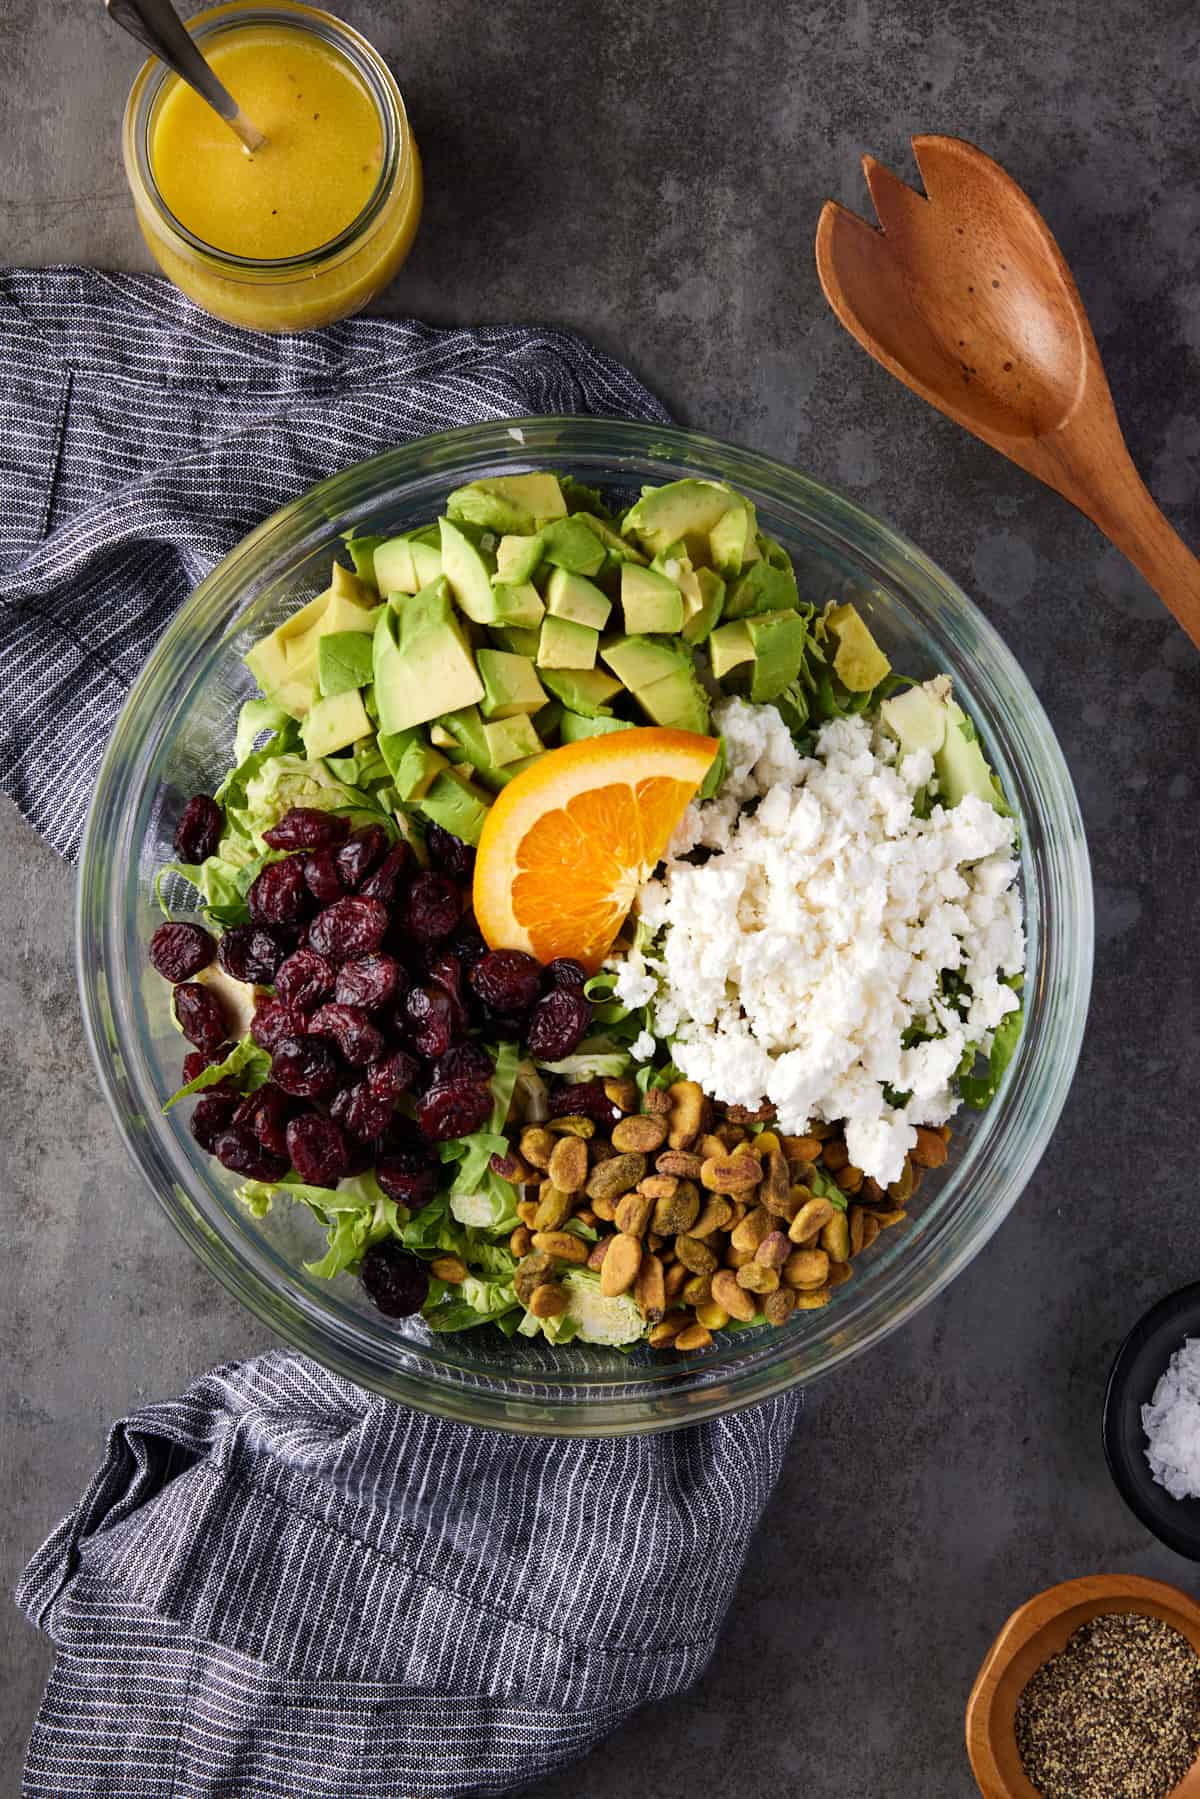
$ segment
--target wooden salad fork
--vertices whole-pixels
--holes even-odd
[[[816,236],[817,269],[826,296],[842,324],[875,359],[922,398],[1063,496],[1087,515],[1138,569],[1196,644],[1200,644],[1200,564],[1166,520],[1137,473],[1121,432],[1104,369],[1083,303],[1053,234],[1026,194],[995,161],[964,139],[920,134],[911,141],[926,193],[920,194],[868,154],[862,164],[879,223],[878,229],[832,200],[822,208]]]

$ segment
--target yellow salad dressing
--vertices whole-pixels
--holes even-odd
[[[155,65],[147,65],[135,84],[126,115],[126,163],[142,230],[159,265],[200,306],[239,325],[280,332],[308,328],[354,312],[391,280],[407,256],[419,221],[422,196],[420,161],[395,83],[370,46],[337,19],[291,0],[274,0],[268,22],[250,0],[234,0],[194,19],[190,25],[214,71],[268,143],[250,156],[232,130],[187,85],[172,75],[153,88]],[[380,86],[375,92],[353,59],[366,59]],[[291,258],[305,259],[293,270],[269,266]],[[348,241],[325,253],[346,232]]]

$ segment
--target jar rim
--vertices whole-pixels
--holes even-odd
[[[199,42],[250,26],[278,26],[321,39],[349,61],[373,102],[383,133],[383,154],[378,180],[366,203],[338,234],[308,251],[282,258],[250,258],[211,244],[184,225],[166,203],[155,176],[150,150],[150,131],[168,81],[179,78],[155,57],[149,57],[136,76],[126,106],[123,127],[123,147],[127,177],[137,199],[152,209],[155,225],[176,249],[240,277],[305,275],[327,267],[359,247],[396,189],[402,185],[411,160],[410,134],[406,110],[398,85],[379,52],[349,24],[330,13],[295,0],[225,0],[186,21],[189,33]]]

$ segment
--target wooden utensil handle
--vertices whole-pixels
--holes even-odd
[[[1130,462],[1120,479],[1113,480],[1097,503],[1083,506],[1102,531],[1140,572],[1194,642],[1200,648],[1200,564],[1164,516]]]

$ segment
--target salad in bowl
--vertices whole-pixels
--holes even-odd
[[[190,1133],[236,1180],[238,1201],[254,1219],[286,1206],[312,1215],[311,1276],[358,1282],[380,1314],[448,1334],[470,1330],[688,1354],[725,1332],[774,1325],[829,1305],[882,1232],[903,1224],[919,1182],[946,1163],[955,1112],[989,1105],[1020,1043],[1025,956],[1016,818],[947,674],[917,682],[892,665],[855,605],[805,590],[784,547],[760,529],[753,503],[728,482],[690,477],[648,487],[621,513],[572,477],[538,469],[475,479],[450,492],[441,515],[397,537],[350,536],[325,588],[252,646],[244,658],[261,691],[242,706],[224,780],[180,805],[149,953],[187,1045],[171,1106],[188,1105]]]

